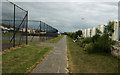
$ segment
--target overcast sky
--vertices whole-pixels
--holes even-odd
[[[17,4],[21,7],[29,11],[29,20],[39,20],[43,21],[52,26],[56,28],[61,32],[69,32],[78,30],[82,28],[82,29],[89,28],[103,24],[107,24],[109,22],[107,21],[113,20],[117,20],[118,18],[118,4],[117,0],[115,1],[117,2],[86,2],[88,1],[84,2],[16,2],[18,3],[14,2]],[[82,19],[83,18],[85,19]]]

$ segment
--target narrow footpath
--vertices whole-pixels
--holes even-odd
[[[39,46],[54,46],[53,50],[47,55],[41,63],[36,66],[37,67],[33,69],[32,73],[67,73],[67,68],[66,70],[67,66],[67,60],[66,45],[66,36],[65,36],[57,43],[51,44],[53,43],[47,43],[39,44]]]

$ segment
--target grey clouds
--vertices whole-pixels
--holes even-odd
[[[92,26],[97,26],[101,24],[107,24],[108,21],[113,20],[117,20],[118,18],[118,2],[14,2],[23,8],[29,11],[29,20],[40,20],[45,22],[59,30],[61,32],[68,32],[75,31],[82,28],[82,29],[89,28],[94,27]],[[84,18],[84,20],[81,19]]]

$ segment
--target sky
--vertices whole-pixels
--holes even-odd
[[[21,0],[21,2],[17,1],[9,0],[15,2],[17,4],[21,7],[27,10],[28,10],[29,14],[29,20],[40,20],[47,23],[48,24],[57,29],[61,32],[72,32],[80,29],[84,29],[91,28],[95,26],[96,28],[99,25],[103,24],[107,24],[110,21],[119,19],[118,18],[118,0],[114,0],[114,3],[113,0],[105,1],[107,2],[101,1],[97,1],[99,0],[93,1],[95,0],[89,1],[90,0],[82,1],[74,0],[74,3],[73,0],[69,0],[65,2],[66,1],[61,0],[55,1],[55,0],[50,2],[47,0],[38,0],[35,2],[32,0],[24,0],[24,2]]]

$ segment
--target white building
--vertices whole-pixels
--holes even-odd
[[[113,41],[114,40],[118,40],[116,41],[120,40],[120,26],[118,22],[119,21],[114,21],[114,32],[112,36]]]
[[[91,32],[91,37],[93,37],[96,33],[96,27],[92,27]]]
[[[105,25],[98,25],[98,29],[103,33],[105,29]]]
[[[112,39],[118,41],[119,40],[120,42],[120,25],[118,21],[114,21],[114,33],[112,35]],[[89,28],[87,29],[82,30],[83,37],[93,37],[96,33],[96,27],[92,27],[92,29]],[[99,25],[97,28],[103,33],[105,29],[105,25]]]
[[[85,37],[87,37],[87,29],[85,29]]]
[[[82,33],[83,37],[91,37],[91,29],[90,28],[82,30]]]
[[[83,29],[82,32],[83,37],[87,37],[87,29]]]
[[[27,32],[30,33],[32,32],[32,29],[31,28],[27,28]],[[23,32],[26,32],[26,28],[23,28]]]
[[[87,37],[91,37],[91,29],[89,27],[87,30]]]
[[[85,37],[85,30],[86,29],[82,30],[82,36]]]

